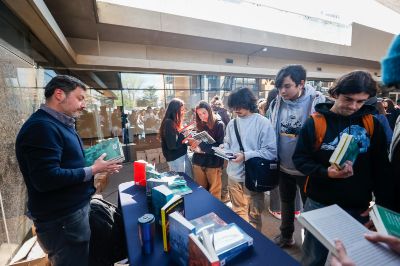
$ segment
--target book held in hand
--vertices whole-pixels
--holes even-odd
[[[372,207],[372,208],[370,212],[370,216],[379,234],[380,233],[386,235],[391,235],[400,238],[400,214],[398,213],[383,207],[376,204]]]
[[[95,160],[97,160],[103,153],[107,154],[104,160],[109,161],[121,161],[121,162],[125,160],[125,157],[122,148],[122,146],[119,141],[118,137],[114,137],[116,138],[107,139],[100,142],[99,143],[84,150],[85,160],[85,166],[90,166],[94,164]]]
[[[202,131],[198,133],[193,133],[193,132],[186,137],[182,142],[182,143],[186,143],[188,138],[192,138],[200,142],[203,142],[207,144],[214,144],[216,141],[211,137],[207,131]]]
[[[389,266],[400,265],[400,257],[387,247],[378,243],[373,243],[364,238],[364,234],[370,232],[370,231],[337,205],[332,205],[327,207],[322,208],[302,213],[298,218],[298,221],[326,247],[331,252],[337,256],[334,240],[338,239],[342,241],[346,249],[348,256],[354,261],[355,265],[362,265],[369,266],[382,265]]]
[[[222,158],[226,160],[231,160],[236,158],[236,157],[232,151],[224,149],[217,147],[212,147],[212,148],[214,151],[214,155],[215,155]]]
[[[344,132],[341,136],[338,144],[331,156],[329,160],[329,162],[339,170],[343,168],[346,161],[350,161],[354,163],[359,153],[359,146],[356,140],[353,135],[350,135]]]

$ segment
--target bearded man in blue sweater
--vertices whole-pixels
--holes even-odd
[[[85,162],[82,142],[75,129],[75,120],[85,108],[85,85],[77,79],[67,75],[60,75],[53,78],[45,88],[46,103],[41,105],[39,109],[24,123],[16,139],[16,156],[27,187],[28,195],[28,216],[33,220],[36,230],[39,243],[43,249],[47,253],[52,265],[88,265],[90,232],[89,219],[89,202],[92,195],[95,191],[93,184],[93,175],[102,172],[115,173],[122,167],[121,164],[104,161],[105,154],[99,157],[91,167],[85,167]]]

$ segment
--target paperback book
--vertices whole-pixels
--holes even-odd
[[[246,233],[239,227],[235,223],[231,223],[214,231],[212,235],[214,249],[220,261],[225,263],[230,261],[237,256],[248,249],[253,245],[253,238]]]
[[[207,249],[200,240],[198,236],[192,233],[190,234],[189,235],[189,248],[188,246],[189,252],[189,265],[213,266],[219,266],[221,265],[218,257],[214,251],[209,252]]]
[[[106,153],[106,158],[105,156],[104,160],[109,161],[117,161],[121,162],[125,160],[125,157],[123,152],[121,143],[119,141],[118,137],[114,137],[116,138],[107,139],[100,142],[99,143],[84,150],[85,160],[85,166],[90,166],[94,164],[95,160],[96,160],[104,153]]]
[[[343,133],[337,146],[331,156],[329,160],[330,163],[338,169],[342,169],[346,161],[350,161],[354,163],[359,153],[359,147],[357,142],[353,135],[350,135],[346,133]]]
[[[187,139],[190,138],[192,138],[200,142],[203,142],[207,144],[214,144],[216,141],[211,137],[207,131],[202,131],[198,133],[193,133],[193,132],[187,136],[186,137],[182,142],[183,143],[187,143]]]
[[[152,188],[152,210],[155,217],[157,223],[161,224],[161,209],[174,195],[172,191],[165,185],[162,185]]]
[[[218,147],[212,147],[213,150],[215,155],[222,158],[226,160],[231,160],[236,158],[236,157],[232,151],[224,149],[222,149]]]
[[[298,221],[326,247],[331,252],[337,256],[338,255],[335,248],[334,240],[337,239],[341,240],[346,248],[348,256],[354,261],[355,265],[363,265],[367,266],[384,265],[389,266],[400,265],[400,257],[392,251],[386,246],[379,244],[373,243],[365,239],[364,234],[370,231],[337,205],[332,205],[327,207],[322,208],[302,213],[298,218]]]
[[[184,199],[182,196],[178,195],[174,195],[161,209],[161,223],[162,229],[163,247],[165,252],[168,252],[170,248],[169,239],[169,214],[171,214],[174,212],[179,212],[183,217],[184,215]]]
[[[196,234],[200,234],[202,230],[207,230],[211,232],[213,232],[218,229],[223,227],[227,224],[217,215],[213,212],[207,214],[197,218],[190,221],[195,227],[195,232]]]
[[[187,266],[189,262],[189,234],[194,233],[195,228],[193,224],[188,221],[183,215],[178,212],[174,212],[169,215],[169,232],[170,252],[170,256],[178,266]]]
[[[370,216],[378,232],[382,234],[395,236],[396,237],[400,238],[400,214],[398,213],[383,207],[376,204],[372,207],[372,208],[370,212]]]

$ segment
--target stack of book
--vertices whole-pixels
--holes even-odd
[[[234,223],[227,224],[214,213],[211,213],[190,221],[186,220],[184,216],[174,213],[170,215],[169,235],[171,250],[171,256],[178,265],[224,265],[228,262],[253,245],[253,239]]]

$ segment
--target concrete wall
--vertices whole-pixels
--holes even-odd
[[[129,69],[129,71],[187,73],[207,73],[230,74],[241,74],[253,76],[274,76],[283,65],[296,63],[304,65],[308,71],[309,78],[336,78],[347,72],[357,69],[364,69],[370,71],[371,73],[380,72],[380,68],[372,68],[361,66],[350,66],[335,64],[330,64],[301,60],[280,59],[272,57],[258,56],[250,56],[249,59],[246,55],[227,53],[221,53],[199,50],[184,49],[168,47],[112,42],[90,40],[86,39],[68,38],[69,42],[77,54],[77,61],[78,65],[94,68]],[[234,59],[234,64],[229,64],[225,63],[226,58]],[[322,71],[316,69],[321,67]]]

